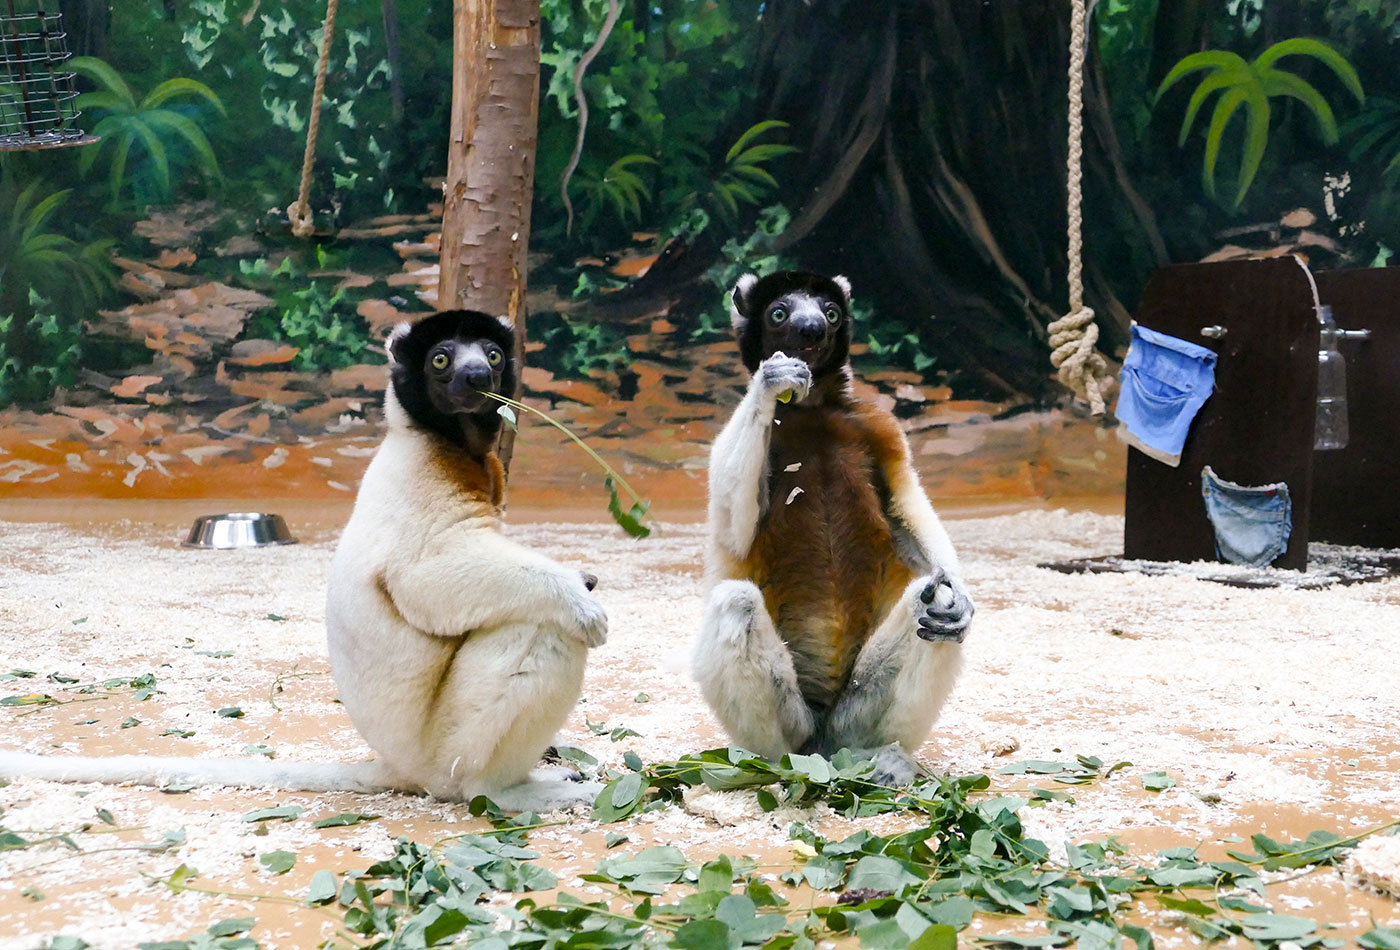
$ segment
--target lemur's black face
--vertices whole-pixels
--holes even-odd
[[[801,359],[814,369],[825,365],[837,340],[838,332],[845,318],[845,311],[840,301],[823,294],[798,290],[786,293],[769,303],[756,319],[761,320],[761,349],[764,359],[779,351],[787,355]]]
[[[483,393],[510,394],[514,391],[516,370],[512,354],[513,332],[509,324],[479,311],[459,310],[434,314],[395,331],[389,340],[394,396],[416,425],[437,433],[477,454],[494,442],[501,424],[497,403]]]
[[[798,271],[781,271],[760,278],[748,275],[740,279],[733,292],[733,318],[743,360],[751,373],[765,359],[777,352],[804,360],[818,378],[838,371],[847,362],[852,331],[850,312],[849,286],[845,279]]]
[[[427,352],[423,369],[428,397],[436,409],[444,414],[471,413],[481,408],[489,399],[484,393],[499,393],[506,356],[502,347],[492,340],[483,338],[473,339],[453,338],[439,342]]]

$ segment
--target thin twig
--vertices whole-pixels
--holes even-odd
[[[565,434],[589,455],[604,471],[611,478],[628,493],[636,504],[644,504],[643,500],[619,474],[590,447],[569,429],[545,413],[521,402],[496,393],[484,392],[483,394],[517,410],[524,410],[538,416]]]

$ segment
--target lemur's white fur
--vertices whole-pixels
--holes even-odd
[[[334,764],[132,756],[93,758],[0,751],[0,777],[117,783],[270,786],[320,791],[420,790],[444,799],[465,800],[483,793],[511,811],[540,810],[592,802],[602,785],[575,780],[566,769],[532,769],[579,698],[587,650],[606,641],[607,615],[578,572],[502,536],[497,510],[488,500],[462,490],[431,438],[411,425],[390,384],[385,401],[388,432],[367,471],[330,567],[326,614],[330,661],[342,704],[379,761],[354,764]]]
[[[742,331],[749,319],[741,312],[739,305],[739,298],[747,296],[759,279],[755,274],[749,273],[741,276],[737,281],[731,297],[731,322],[735,332]]]
[[[951,691],[961,665],[961,643],[924,641],[916,635],[918,616],[926,608],[919,595],[936,578],[944,578],[971,611],[957,555],[912,466],[907,443],[899,436],[901,454],[883,473],[890,492],[886,515],[895,531],[898,555],[917,575],[860,649],[845,693],[819,724],[798,688],[793,655],[778,632],[748,563],[761,521],[770,504],[784,504],[784,498],[769,499],[770,445],[779,393],[791,391],[794,404],[806,399],[813,382],[807,363],[776,352],[761,363],[738,406],[712,446],[709,467],[707,590],[702,628],[692,658],[693,671],[712,709],[737,744],[768,757],[802,749],[820,737],[825,752],[840,746],[877,753],[877,774],[897,784],[913,778],[914,764],[908,755],[922,743]],[[751,274],[737,281],[732,315],[735,330],[742,333],[748,319],[739,306],[758,280]],[[832,280],[849,296],[850,284],[843,276]]]
[[[579,698],[587,650],[606,640],[606,615],[578,572],[502,536],[496,512],[478,500],[463,497],[437,461],[429,441],[410,427],[392,394],[385,401],[390,430],[369,468],[331,567],[326,619],[332,669],[347,713],[395,781],[452,800],[486,794],[509,810],[539,809],[593,800],[600,785],[529,773]]]

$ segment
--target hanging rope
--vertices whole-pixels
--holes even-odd
[[[1082,255],[1082,139],[1083,79],[1086,45],[1086,19],[1085,0],[1072,0],[1069,83],[1067,184],[1069,313],[1048,326],[1051,361],[1061,382],[1077,395],[1087,400],[1095,417],[1105,412],[1105,395],[1113,383],[1106,359],[1095,349],[1099,334],[1092,310],[1083,304]]]
[[[298,199],[286,209],[293,233],[299,237],[310,237],[314,232],[313,217],[309,204],[309,193],[318,133],[321,108],[337,9],[339,0],[327,0],[327,12],[324,25],[318,66],[309,118],[307,143],[305,147]]]

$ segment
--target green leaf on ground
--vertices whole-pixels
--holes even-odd
[[[297,857],[294,853],[283,850],[277,850],[261,855],[258,862],[274,874],[284,874],[296,865]]]

